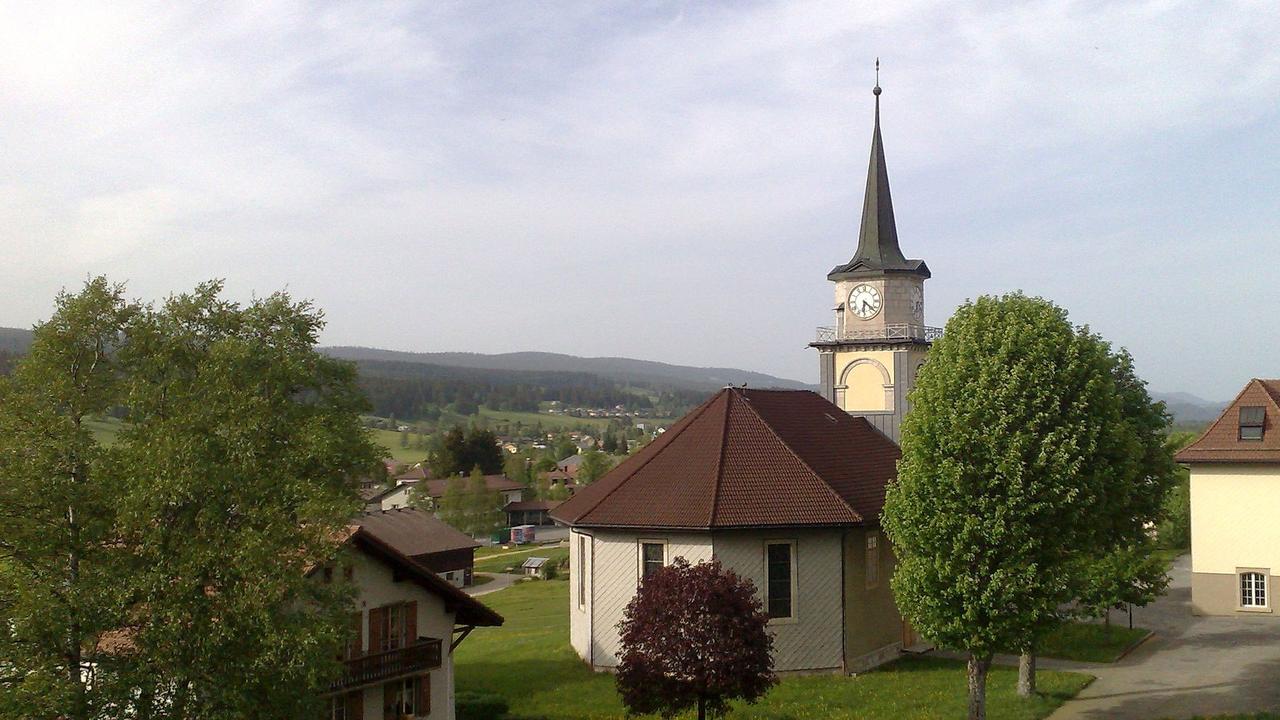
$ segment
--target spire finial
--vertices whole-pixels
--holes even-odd
[[[877,56],[875,63],[875,86],[872,93],[878,98],[882,91],[879,85],[879,76],[880,62]]]

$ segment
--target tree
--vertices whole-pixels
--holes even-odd
[[[445,433],[440,448],[433,452],[429,464],[436,477],[445,477],[460,473],[467,473],[474,467],[479,466],[485,474],[497,474],[502,472],[504,460],[502,451],[497,442],[496,436],[489,431],[474,426],[465,432],[460,426],[456,426]]]
[[[699,720],[724,714],[729,700],[740,699],[752,704],[776,683],[771,656],[772,639],[767,630],[768,618],[751,582],[723,569],[718,561],[693,565],[681,557],[647,577],[627,607],[620,627],[621,649],[615,682],[629,714],[658,713],[667,718],[696,706]]]
[[[900,608],[924,636],[968,654],[969,718],[985,719],[985,683],[993,653],[1010,647],[1032,651],[1036,640],[1060,622],[1058,607],[1071,599],[1078,548],[1092,546],[1099,538],[1097,515],[1115,474],[1112,466],[1095,462],[1120,423],[1121,409],[1107,356],[1068,323],[1066,312],[1047,301],[1017,293],[999,298],[984,297],[958,308],[918,376],[902,431],[902,458],[897,481],[889,488],[882,522],[900,557],[891,585]]]
[[[467,482],[465,503],[468,509],[466,526],[459,528],[472,535],[486,535],[501,525],[502,509],[501,494],[495,490],[489,490],[485,476],[480,467],[476,466],[472,471]]]
[[[114,463],[131,484],[121,506],[120,537],[136,556],[138,568],[129,579],[132,652],[126,656],[119,678],[138,691],[134,712],[118,716],[187,719],[263,716],[286,718],[312,717],[318,709],[319,693],[342,668],[335,659],[346,632],[351,599],[349,586],[308,580],[307,570],[335,561],[341,531],[359,505],[354,481],[379,464],[379,454],[358,420],[366,405],[356,383],[355,366],[327,357],[315,349],[323,317],[312,305],[278,293],[243,306],[221,299],[222,284],[212,281],[136,317],[119,357],[126,370],[125,398],[130,416],[116,442]]]
[[[126,328],[140,308],[124,299],[123,288],[96,277],[78,294],[59,293],[53,318],[36,327],[28,356],[18,361],[11,377],[0,379],[0,659],[0,717],[56,717],[85,720],[122,701],[124,693],[105,682],[89,683],[89,668],[110,662],[99,650],[97,639],[123,622],[121,579],[134,567],[125,550],[113,540],[119,505],[128,483],[113,469],[109,451],[98,444],[86,426],[87,418],[104,414],[119,401],[122,372],[116,355]]]
[[[576,482],[582,485],[590,484],[601,477],[612,468],[612,461],[608,455],[599,451],[590,450],[582,454],[582,460],[575,477]]]
[[[1169,580],[1163,559],[1156,555],[1154,545],[1148,540],[1135,545],[1117,548],[1084,562],[1080,570],[1076,604],[1084,617],[1103,618],[1105,627],[1110,630],[1110,609],[1125,609],[1128,605],[1145,606],[1161,595],[1166,590]]]
[[[604,431],[601,444],[601,449],[606,453],[614,453],[618,449],[614,435],[608,431]]]
[[[464,530],[471,525],[470,509],[467,495],[466,482],[463,476],[455,474],[448,477],[444,491],[438,509],[441,520],[457,529]],[[420,487],[414,489],[414,495],[418,496],[424,488]],[[421,507],[426,505],[419,500],[414,505]]]

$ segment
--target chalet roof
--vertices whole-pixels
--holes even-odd
[[[862,418],[852,417],[812,391],[725,388],[677,422],[671,429],[551,512],[552,518],[573,526],[693,529],[856,525],[878,525],[886,485],[896,474],[899,447]]]
[[[348,543],[391,566],[403,578],[444,599],[446,611],[454,612],[457,624],[479,626],[501,626],[504,621],[502,616],[401,552],[385,541],[362,527],[357,527]]]
[[[563,501],[545,500],[531,500],[529,501],[515,501],[507,504],[503,509],[507,512],[531,511],[544,510],[552,510],[561,505]]]
[[[548,562],[549,558],[543,557],[534,557],[530,556],[522,564],[521,568],[538,569]]]
[[[391,510],[385,510],[363,513],[356,518],[354,523],[388,543],[404,554],[410,557],[448,551],[480,547],[480,543],[430,514],[413,508],[398,508]]]
[[[870,159],[857,249],[850,262],[834,267],[828,276],[829,280],[881,274],[885,272],[913,273],[928,278],[932,274],[922,260],[905,258],[899,245],[880,128],[880,88],[877,83],[874,91],[875,99],[875,117]]]
[[[524,484],[501,475],[484,475],[486,487],[489,491],[501,491],[521,490],[525,488]],[[434,479],[426,481],[425,489],[428,496],[434,498],[439,498],[443,496],[447,487],[448,479]],[[463,476],[464,482],[469,481],[469,476]]]
[[[1175,455],[1175,459],[1181,463],[1280,463],[1280,379],[1254,379],[1249,382],[1213,424],[1194,442]],[[1265,411],[1262,440],[1244,440],[1239,437],[1240,407],[1263,407]]]

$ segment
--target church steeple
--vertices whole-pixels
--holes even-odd
[[[907,259],[899,247],[880,126],[880,96],[882,91],[878,83],[879,59],[876,63],[877,82],[873,90],[875,98],[875,117],[870,157],[857,251],[850,261],[833,269],[827,277],[831,280],[887,272],[905,272],[930,277],[929,270],[922,260]]]

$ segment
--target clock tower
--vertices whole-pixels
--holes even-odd
[[[879,105],[881,89],[877,84],[873,91],[875,98],[875,119],[858,246],[851,260],[832,269],[827,278],[834,283],[835,326],[818,328],[817,339],[810,345],[819,351],[821,392],[826,398],[852,415],[863,416],[893,440],[898,441],[902,417],[907,412],[906,399],[932,340],[941,335],[941,329],[924,326],[924,281],[932,275],[923,260],[906,258],[899,247],[881,135]]]

